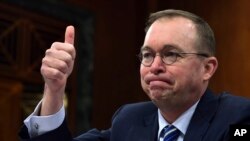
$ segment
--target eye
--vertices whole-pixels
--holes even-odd
[[[182,57],[179,53],[175,52],[168,52],[170,51],[163,53],[163,57],[165,58],[174,57]]]
[[[143,59],[154,58],[154,54],[151,52],[143,52],[142,51],[141,56]]]

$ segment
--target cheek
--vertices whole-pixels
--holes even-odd
[[[185,69],[179,69],[175,71],[177,73],[174,73],[179,75],[175,75],[176,79],[179,80],[180,83],[185,83],[185,85],[190,85],[197,82],[200,83],[201,75],[202,77],[201,72],[200,68],[201,70],[201,68],[196,65],[198,64],[192,64],[190,65],[183,68]]]
[[[149,71],[148,69],[141,65],[140,70],[140,76],[142,88],[145,90],[147,86],[144,80],[144,78],[147,74]]]
[[[142,64],[140,67],[140,73],[141,79],[143,79],[147,73],[148,71],[147,67],[146,69]]]

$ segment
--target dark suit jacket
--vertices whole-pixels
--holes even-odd
[[[119,109],[114,115],[112,121],[112,126],[107,130],[100,131],[96,129],[93,129],[73,139],[72,139],[65,122],[58,128],[53,131],[49,132],[37,137],[30,139],[25,126],[21,129],[20,133],[20,137],[22,141],[91,141],[157,141],[158,123],[157,107],[151,102],[141,102],[143,103],[129,104],[124,106]],[[201,99],[197,107],[191,120],[185,136],[183,141],[227,141],[229,138],[229,125],[234,124],[250,124],[250,101],[248,100],[225,93],[215,96],[212,92],[207,90]]]

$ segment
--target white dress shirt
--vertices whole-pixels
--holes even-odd
[[[181,132],[179,137],[178,137],[177,141],[182,141],[184,140],[184,136],[186,133],[188,126],[193,115],[199,101],[197,101],[194,105],[189,108],[188,110],[181,114],[181,116],[176,119],[172,124],[173,125]],[[158,111],[158,121],[159,125],[158,136],[158,141],[163,141],[163,138],[160,138],[160,133],[165,126],[169,125],[169,124],[164,118],[161,114],[159,108]]]

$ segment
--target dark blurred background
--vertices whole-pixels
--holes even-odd
[[[64,33],[66,25],[74,25],[76,29],[76,41],[75,45],[77,52],[77,59],[74,70],[69,79],[66,91],[65,101],[66,103],[68,123],[74,136],[93,127],[100,129],[107,129],[110,125],[112,116],[118,107],[124,104],[146,100],[148,99],[141,89],[139,74],[139,62],[136,56],[139,52],[140,46],[143,44],[145,23],[149,14],[156,11],[170,8],[186,10],[194,13],[204,18],[211,26],[214,30],[217,42],[217,56],[219,60],[219,68],[211,82],[210,87],[216,92],[229,91],[236,95],[250,97],[248,92],[250,76],[250,63],[249,59],[250,45],[250,21],[249,17],[250,11],[249,7],[250,3],[248,0],[241,0],[239,1],[229,0],[125,0],[121,1],[113,0],[106,1],[96,0],[0,0],[0,110],[1,114],[0,121],[0,141],[18,141],[17,133],[22,124],[22,121],[33,111],[35,106],[41,100],[43,89],[43,82],[40,72],[41,59],[43,58],[46,49],[55,41],[64,41]]]

